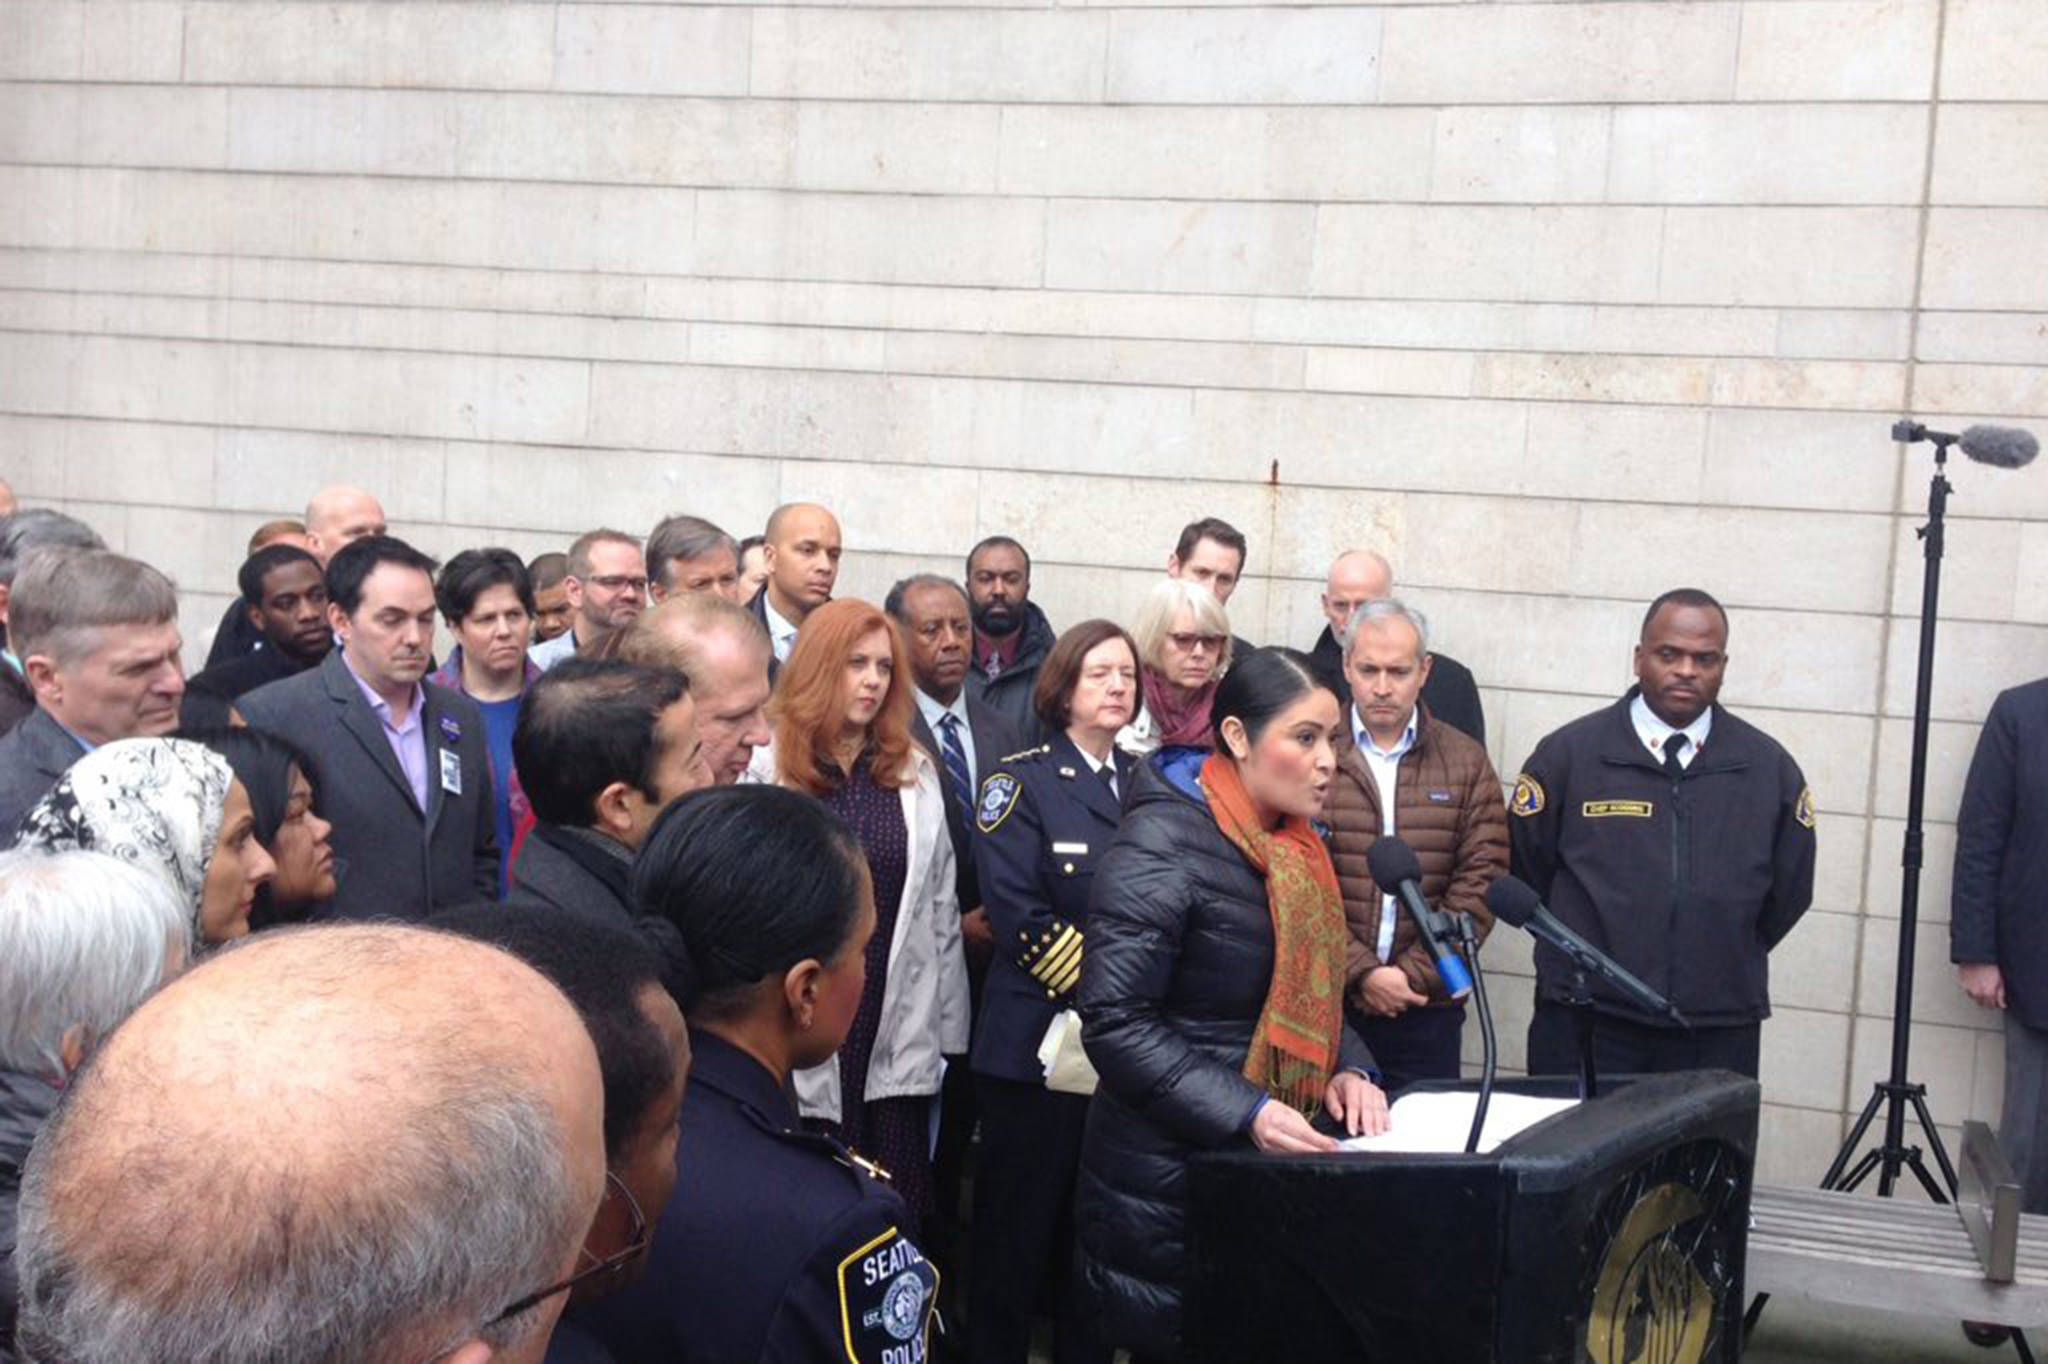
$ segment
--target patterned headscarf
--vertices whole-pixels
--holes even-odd
[[[190,907],[196,938],[205,882],[217,842],[232,774],[226,759],[199,744],[178,739],[142,738],[111,742],[81,757],[22,821],[19,846],[51,850],[84,849],[109,854],[163,876]]]

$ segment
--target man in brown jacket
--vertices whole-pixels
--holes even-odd
[[[1436,910],[1472,914],[1482,935],[1491,927],[1484,905],[1486,889],[1508,866],[1508,836],[1501,784],[1482,746],[1459,730],[1434,719],[1418,700],[1431,667],[1427,622],[1420,612],[1383,598],[1357,607],[1346,629],[1344,667],[1352,698],[1336,748],[1337,768],[1324,815],[1333,830],[1332,850],[1351,935],[1347,975],[1347,1016],[1378,1062],[1389,1094],[1422,1079],[1458,1079],[1464,1004],[1449,1000],[1412,918],[1376,888],[1367,865],[1369,850],[1379,838],[1395,834],[1414,848],[1423,869],[1421,892]]]

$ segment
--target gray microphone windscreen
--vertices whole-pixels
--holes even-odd
[[[2030,463],[2039,454],[2039,443],[2032,433],[2019,429],[1980,425],[1967,428],[1959,435],[1958,444],[1965,455],[1975,461],[2000,468],[2018,468]]]

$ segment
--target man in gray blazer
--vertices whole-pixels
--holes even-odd
[[[469,698],[426,682],[437,612],[432,577],[435,562],[405,542],[375,535],[346,545],[328,564],[329,619],[340,642],[319,667],[246,693],[236,704],[251,726],[290,738],[312,761],[322,816],[333,824],[332,845],[344,865],[337,895],[320,917],[423,919],[435,909],[497,896],[499,861],[485,729],[480,710]]]
[[[0,740],[0,847],[13,847],[22,818],[87,750],[122,738],[163,735],[176,728],[184,687],[175,588],[161,573],[144,563],[102,550],[68,547],[37,550],[14,579],[9,605],[11,640],[20,657],[22,672],[36,696],[36,708]]]
[[[695,707],[682,673],[631,662],[571,657],[537,679],[526,698],[513,740],[516,763],[537,821],[522,843],[513,870],[507,903],[630,921],[638,917],[629,891],[633,857],[661,812],[684,794],[714,784],[695,721]]]

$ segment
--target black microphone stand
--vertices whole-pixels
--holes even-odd
[[[1949,448],[1959,437],[1901,423],[1892,428],[1895,441],[1933,441],[1935,468],[1930,482],[1927,523],[1917,532],[1924,545],[1924,570],[1906,824],[1903,840],[1901,896],[1889,1073],[1879,1082],[1820,1182],[1822,1190],[1854,1191],[1873,1171],[1879,1172],[1878,1196],[1892,1197],[1902,1171],[1909,1168],[1933,1203],[1950,1203],[1959,1179],[1926,1103],[1926,1085],[1910,1080],[1908,1066],[1920,882],[1924,850],[1923,814],[1941,566],[1944,549],[1945,508],[1951,486],[1944,474]],[[1906,1145],[1906,1110],[1910,1106],[1941,1171],[1941,1181],[1933,1179],[1920,1147]],[[1881,1108],[1885,1114],[1884,1141],[1849,1164]],[[1769,1297],[1760,1293],[1745,1317],[1745,1335],[1754,1328]]]
[[[1483,1057],[1480,1088],[1465,1151],[1469,1154],[1477,1151],[1496,1081],[1497,1059],[1497,1034],[1486,990],[1485,980],[1479,957],[1479,941],[1471,916],[1464,913],[1448,913],[1441,916],[1450,921],[1450,933],[1466,963],[1471,976],[1482,1036]]]
[[[1595,1058],[1595,1011],[1584,964],[1574,962],[1568,992],[1563,1002],[1573,1018],[1579,1055],[1579,1095],[1581,1102],[1596,1098],[1598,1091]]]

